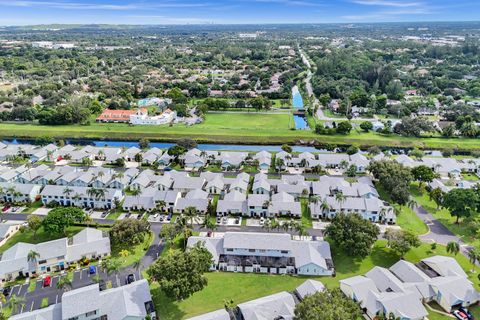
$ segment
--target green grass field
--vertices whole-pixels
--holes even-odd
[[[220,143],[258,144],[272,144],[295,143],[301,140],[310,140],[315,139],[324,143],[389,146],[405,147],[436,148],[480,149],[480,139],[444,138],[439,137],[423,138],[402,137],[395,135],[384,135],[372,132],[366,133],[354,131],[349,135],[318,135],[309,130],[290,130],[293,123],[292,116],[288,114],[259,114],[213,113],[207,114],[205,123],[188,127],[182,124],[171,126],[130,126],[126,124],[107,124],[93,123],[87,126],[74,125],[54,126],[44,126],[33,124],[23,124],[1,123],[0,128],[3,137],[32,138],[47,136],[55,138],[102,139],[137,140],[141,138],[146,138],[152,141],[172,141],[183,138],[193,138],[199,142]]]
[[[208,286],[201,291],[182,301],[174,301],[166,296],[155,283],[151,285],[153,298],[159,318],[166,320],[171,319],[183,319],[219,309],[224,307],[224,301],[233,300],[237,304],[282,291],[292,291],[309,277],[278,275],[271,275],[236,273],[214,272],[207,274]],[[330,288],[339,287],[339,280],[365,273],[375,266],[389,267],[400,258],[387,248],[385,241],[379,240],[374,246],[372,254],[364,259],[354,258],[346,256],[340,252],[336,252],[334,247],[332,247],[334,261],[337,273],[336,277],[315,277]],[[430,245],[424,243],[418,248],[414,248],[406,254],[405,259],[414,263],[428,256],[437,255],[452,256],[446,253],[445,247],[438,245],[435,251],[431,251]],[[478,291],[479,287],[477,274],[470,271],[472,267],[467,258],[457,254],[456,259],[467,273]],[[435,314],[432,319],[444,320],[448,318]],[[474,307],[475,312],[478,312],[478,307]]]

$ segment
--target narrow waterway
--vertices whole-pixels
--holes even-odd
[[[294,109],[299,110],[304,110],[304,105],[302,96],[297,86],[292,87],[292,100]],[[309,129],[309,127],[305,117],[297,114],[294,114],[293,118],[295,123],[295,128],[298,130],[304,130]]]

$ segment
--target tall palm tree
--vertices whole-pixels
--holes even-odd
[[[193,228],[193,221],[197,216],[197,210],[195,207],[191,206],[185,208],[184,213],[183,213],[185,217],[189,220],[191,228],[192,226]]]
[[[177,219],[177,225],[178,229],[182,231],[183,235],[184,249],[186,249],[187,240],[190,234],[191,234],[191,230],[190,226],[186,217],[179,217],[181,218]]]
[[[270,232],[270,231],[272,228],[272,221],[270,219],[266,219],[264,222],[264,223],[262,227],[264,229],[268,231],[266,232]]]
[[[458,254],[460,250],[460,246],[458,242],[452,241],[450,242],[448,242],[446,247],[446,251],[451,254],[456,255]]]
[[[156,207],[162,212],[164,212],[164,210],[166,206],[166,202],[163,200],[161,200],[157,202]]]
[[[10,298],[7,303],[7,307],[8,305],[12,310],[13,313],[18,313],[21,306],[22,308],[25,304],[25,298],[17,296],[18,295],[12,294],[10,297]]]
[[[108,264],[107,265],[107,274],[114,274],[116,279],[117,285],[118,286],[120,285],[118,276],[120,272],[121,266],[120,262],[116,260],[109,260]]]
[[[65,291],[71,290],[72,288],[72,281],[67,277],[69,276],[64,276],[60,278],[57,283],[57,289]]]
[[[97,189],[95,195],[97,200],[102,199],[104,198],[106,193],[105,189],[101,188],[99,189]]]
[[[406,206],[407,204],[407,207],[411,209],[412,210],[414,210],[417,206],[417,204],[415,200],[411,199],[407,202]]]
[[[469,260],[472,264],[472,272],[475,272],[475,265],[478,260],[479,262],[480,257],[480,253],[479,252],[476,248],[472,248],[468,253],[468,256]]]
[[[335,195],[335,200],[341,204],[345,202],[346,200],[346,196],[342,193],[344,192],[337,192]]]
[[[131,194],[136,197],[137,201],[137,209],[139,205],[139,198],[142,193],[142,192],[141,188],[136,188],[132,190],[131,189]]]
[[[324,214],[325,212],[328,213],[330,211],[331,207],[326,200],[327,199],[323,200],[321,204],[320,203],[320,208]]]
[[[204,228],[213,233],[213,231],[217,229],[217,224],[211,218],[210,220],[210,215],[206,215],[201,225],[201,228]]]
[[[297,232],[299,236],[307,236],[309,235],[306,229],[306,227],[300,222],[298,222],[294,224],[294,228],[296,232]]]
[[[34,263],[35,263],[40,256],[41,255],[37,252],[33,250],[30,250],[27,255],[27,261]]]

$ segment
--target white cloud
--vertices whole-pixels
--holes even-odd
[[[391,0],[393,1],[383,0],[353,0],[352,2],[357,4],[373,6],[397,7],[416,7],[424,5],[423,3],[419,2],[413,2],[397,1]]]

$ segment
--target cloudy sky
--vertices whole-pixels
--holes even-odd
[[[480,0],[120,0],[116,1],[110,0],[0,0],[0,25],[17,25],[63,23],[147,24],[202,24],[207,23],[228,24],[275,23],[315,23],[360,22],[430,21],[463,21],[480,20]]]

